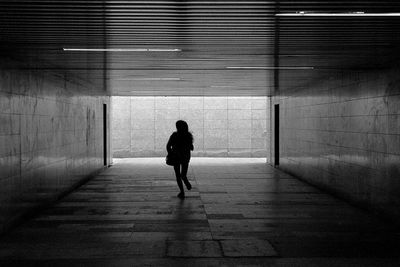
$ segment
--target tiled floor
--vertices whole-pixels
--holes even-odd
[[[33,220],[27,222],[2,239],[0,245],[0,265],[81,266],[271,266],[400,266],[400,237],[398,229],[370,216],[366,213],[328,195],[265,164],[263,159],[217,159],[193,158],[189,174],[193,187],[183,202],[175,196],[178,192],[172,168],[165,165],[163,159],[128,159],[116,160],[113,166]]]

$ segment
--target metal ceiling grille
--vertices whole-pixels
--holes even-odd
[[[246,44],[265,44],[266,39],[270,38],[273,27],[274,3],[266,1],[136,1],[52,1],[40,0],[38,1],[1,1],[0,6],[2,38],[11,38],[15,41],[51,44],[80,44],[81,38],[87,39],[92,36],[95,40],[98,36],[103,36],[104,27],[106,27],[109,46],[134,45],[180,45],[182,41],[205,43],[225,44],[229,41]],[[97,45],[94,41],[88,45]]]
[[[120,1],[112,0],[96,1],[66,0],[62,1],[44,0],[0,1],[0,38],[3,54],[22,54],[36,63],[35,68],[67,71],[95,83],[106,78],[113,94],[120,95],[261,95],[272,94],[274,67],[284,67],[279,73],[282,89],[295,86],[316,73],[334,69],[352,68],[374,62],[379,57],[379,62],[384,64],[395,57],[399,42],[400,17],[277,17],[281,13],[295,13],[301,11],[319,13],[362,12],[371,13],[400,12],[400,3],[396,1],[349,1],[345,0],[325,1],[264,1],[259,0],[213,1],[196,0],[182,1]],[[65,52],[62,48],[178,48],[182,52]],[[229,67],[269,67],[269,69],[229,69]],[[313,67],[313,70],[296,70],[296,67]]]

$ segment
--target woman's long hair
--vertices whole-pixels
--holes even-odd
[[[186,121],[180,120],[179,119],[176,123],[177,134],[182,137],[184,138],[191,143],[193,142],[193,136],[189,130],[188,123],[187,125]]]

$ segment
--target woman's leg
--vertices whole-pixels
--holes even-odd
[[[176,180],[181,193],[185,194],[184,193],[184,190],[182,181],[180,171],[180,164],[176,164],[175,166],[174,164],[174,169],[176,177]]]
[[[181,177],[186,186],[188,190],[191,190],[192,187],[190,183],[187,178],[187,174],[189,162],[185,163],[182,163],[182,170]]]

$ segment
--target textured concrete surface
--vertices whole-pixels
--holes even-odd
[[[237,157],[266,157],[269,149],[269,133],[268,129],[269,119],[267,113],[269,102],[267,97],[112,97],[113,114],[112,118],[113,122],[113,145],[114,157],[166,156],[165,146],[169,137],[175,129],[175,122],[179,119],[186,120],[194,136],[194,156]]]
[[[275,102],[281,104],[281,142],[281,168],[321,187],[360,204],[383,213],[400,222],[400,197],[399,193],[400,187],[400,80],[398,74],[399,68],[394,69],[369,71],[349,71],[332,73],[329,80],[311,75],[304,78],[310,83],[304,89],[298,88],[294,91],[288,90],[279,97],[275,98]]]
[[[115,159],[115,165],[34,219],[27,222],[0,240],[0,266],[34,265],[49,266],[248,266],[398,266],[400,251],[398,229],[365,212],[332,197],[267,165],[261,159],[225,159],[197,158],[193,159],[188,176],[194,188],[186,194],[186,199],[182,201],[175,196],[178,192],[172,168],[165,165],[163,158],[146,159]]]
[[[0,64],[0,209],[0,230],[36,206],[53,200],[60,194],[95,171],[103,168],[103,103],[109,104],[109,97],[85,95],[92,90],[93,85],[87,82],[76,82],[75,77],[70,72],[69,76],[47,71],[33,70],[1,57]]]

